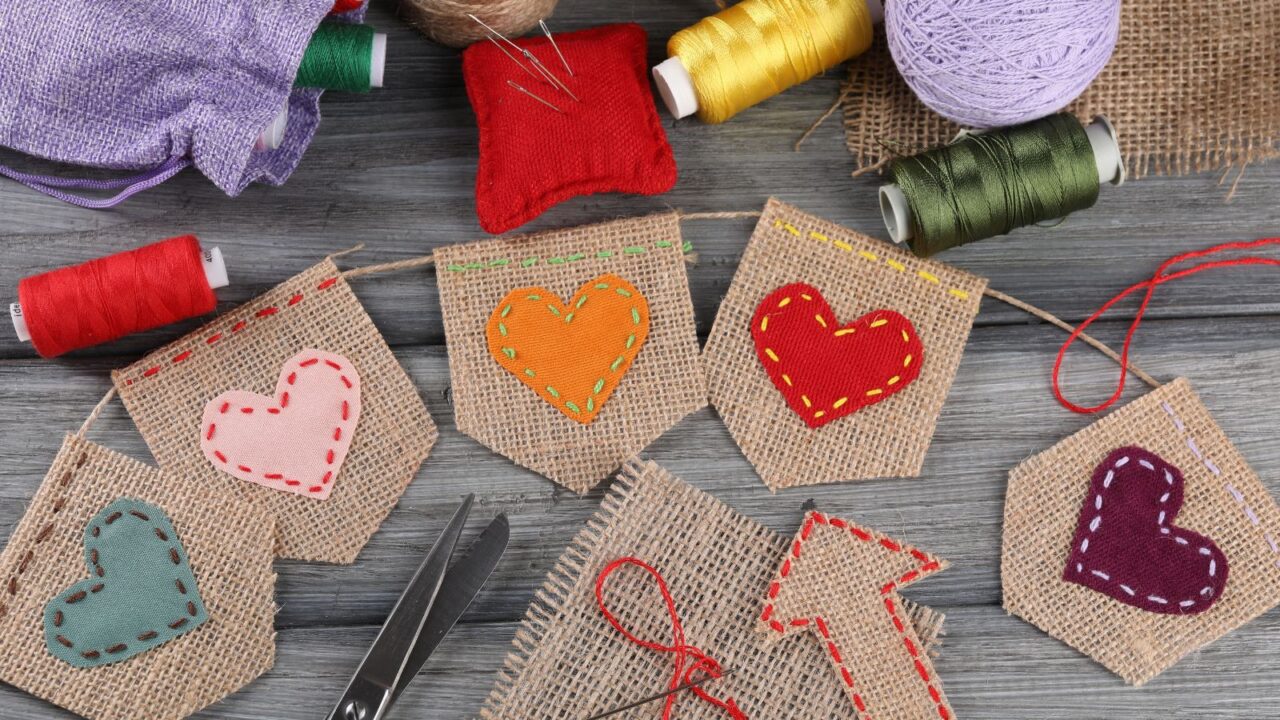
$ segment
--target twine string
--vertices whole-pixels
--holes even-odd
[[[1132,341],[1145,316],[1156,288],[1164,284],[1212,269],[1243,266],[1280,266],[1280,259],[1252,256],[1209,261],[1171,272],[1171,268],[1182,263],[1231,251],[1251,250],[1280,244],[1280,236],[1247,242],[1231,242],[1173,256],[1162,263],[1151,278],[1132,285],[1114,296],[1077,327],[1059,350],[1053,369],[1053,392],[1061,404],[1074,412],[1085,414],[1100,412],[1112,405],[1123,395]],[[1060,372],[1066,353],[1074,342],[1083,336],[1085,330],[1119,302],[1139,290],[1145,290],[1141,304],[1128,328],[1120,356],[1121,373],[1115,389],[1110,397],[1097,405],[1084,406],[1073,403],[1065,397],[1060,385]]]
[[[669,685],[670,694],[666,696],[662,718],[669,720],[679,696],[678,689],[683,685],[700,699],[723,710],[734,720],[747,720],[747,716],[742,712],[732,698],[722,699],[715,697],[694,682],[698,674],[720,679],[724,673],[720,663],[695,646],[687,644],[675,602],[663,577],[656,569],[636,557],[626,556],[609,563],[598,575],[595,585],[595,594],[599,610],[610,625],[628,641],[653,651],[672,655],[674,670]],[[612,574],[625,566],[632,566],[643,570],[654,580],[661,594],[672,627],[672,641],[668,644],[641,638],[627,629],[610,609],[604,597],[604,586]]]
[[[979,134],[968,134],[949,145],[893,161],[889,172],[907,199],[912,212],[910,246],[918,255],[927,256],[969,242],[1006,233],[1014,229],[1063,217],[1075,211],[1090,207],[1096,202],[1100,188],[1094,154],[1083,126],[1070,114],[1058,114],[1025,125]]]
[[[745,0],[676,33],[668,42],[669,55],[679,57],[692,79],[699,105],[698,115],[704,122],[721,123],[741,111],[808,79],[868,49],[874,35],[869,11],[862,0]]]

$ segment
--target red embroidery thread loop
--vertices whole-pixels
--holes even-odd
[[[614,560],[601,571],[596,580],[595,593],[600,611],[613,628],[631,642],[656,652],[671,653],[674,657],[674,671],[668,689],[674,692],[682,684],[697,682],[701,673],[717,679],[724,674],[721,665],[699,648],[686,644],[683,629],[674,600],[663,577],[656,569],[636,557],[626,556]],[[604,598],[604,585],[611,574],[626,565],[638,567],[650,575],[655,581],[661,594],[671,621],[673,638],[670,645],[639,638],[624,627],[615,615],[610,611]],[[726,711],[733,720],[747,720],[747,716],[742,712],[732,698],[722,700],[708,693],[699,686],[688,688],[700,699]],[[666,697],[662,719],[669,720],[680,693],[673,692]]]
[[[1206,262],[1166,274],[1171,267],[1184,262],[1232,250],[1246,250],[1280,244],[1280,236],[1247,242],[1224,243],[1201,250],[1179,254],[1163,262],[1151,278],[1130,286],[1109,300],[1075,329],[1061,347],[1054,364],[1052,376],[1053,392],[1060,404],[1076,413],[1089,414],[1105,410],[1118,401],[1124,391],[1129,364],[1128,360],[1132,341],[1143,320],[1155,290],[1158,286],[1211,269],[1251,265],[1280,266],[1280,259],[1251,256]],[[1064,358],[1070,347],[1090,325],[1111,309],[1117,303],[1135,292],[1146,289],[1143,300],[1128,329],[1122,349],[1120,377],[1115,390],[1108,399],[1094,406],[1082,406],[1069,401],[1062,391],[1059,377]]]

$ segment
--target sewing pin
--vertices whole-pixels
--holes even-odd
[[[537,71],[543,75],[544,79],[568,95],[576,102],[581,102],[579,98],[557,77],[547,69],[541,61],[527,49],[521,47],[477,17],[473,14],[468,14],[469,17],[488,31],[490,41],[498,44],[496,38],[501,40],[523,55]],[[529,72],[522,64],[522,68]],[[511,53],[505,53],[510,57]]]
[[[572,76],[576,76],[557,44],[552,34],[544,20],[539,20],[539,24],[545,35],[551,44],[566,70]]]
[[[723,671],[719,676],[707,675],[696,681],[685,683],[673,689],[660,693],[655,694],[623,706],[615,708],[587,718],[587,720],[600,720],[647,704],[667,697],[676,693],[698,687],[712,680],[723,678],[735,672],[736,668]]]
[[[507,80],[508,84],[515,89],[525,94],[552,109],[563,114],[563,110],[546,100],[542,98],[511,80]]]

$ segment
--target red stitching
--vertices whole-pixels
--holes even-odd
[[[289,307],[299,304],[305,297],[304,292],[297,292],[288,300],[283,308],[278,306],[267,306],[254,313],[253,318],[262,319],[274,315]],[[178,364],[190,358],[193,354],[193,349],[187,349],[176,354],[170,358],[170,364]],[[317,283],[316,290],[321,291],[332,287],[340,280],[336,276]],[[203,340],[206,345],[212,345],[224,338],[224,332],[215,332]],[[148,368],[142,373],[142,377],[147,378],[152,377],[160,372],[161,366],[157,365]],[[230,332],[237,333],[248,327],[248,321],[240,320],[230,328]],[[133,385],[133,379],[125,379],[125,386]]]
[[[900,618],[891,594],[901,585],[906,584],[939,570],[942,563],[914,548],[906,548],[886,537],[878,538],[846,521],[836,518],[828,518],[820,512],[811,511],[791,549],[792,558],[785,559],[778,573],[779,577],[769,586],[767,603],[760,619],[777,633],[784,633],[788,627],[808,626],[810,619],[792,619],[786,624],[773,617],[775,610],[774,600],[780,592],[781,585],[792,569],[792,559],[800,557],[802,544],[807,541],[815,524],[828,524],[836,529],[846,530],[861,542],[876,542],[892,552],[906,552],[922,564],[883,586],[880,591],[884,598],[884,605],[896,630],[904,641],[904,645],[929,693],[942,720],[952,719],[920,657],[918,649],[908,636],[906,626]],[[854,688],[854,680],[836,644],[831,638],[825,618],[816,614],[811,619],[826,644],[826,648],[851,694],[857,711],[865,718],[867,711],[865,700]]]
[[[278,481],[283,480],[287,486],[294,487],[302,485],[301,480],[287,479],[281,472],[264,472],[260,473],[265,480]],[[333,480],[334,470],[328,470],[322,477],[319,485],[308,486],[308,491],[314,493],[320,492]],[[279,399],[280,408],[266,408],[269,414],[279,414],[281,408],[288,407],[290,395],[288,391],[283,391]],[[345,422],[350,420],[350,400],[344,399],[341,404],[341,419]],[[325,460],[328,465],[333,465],[336,460],[336,448],[332,447],[326,450]],[[310,358],[299,363],[300,367],[311,367],[320,365],[320,358]],[[334,429],[332,437],[334,442],[340,442],[343,436],[341,425]],[[229,464],[227,456],[215,448],[212,453],[223,464]],[[210,423],[206,433],[206,440],[212,440],[215,435],[216,423]],[[342,365],[327,359],[324,364],[338,372],[343,370]],[[297,371],[291,371],[285,380],[292,386],[297,380]],[[254,474],[254,469],[238,463],[236,468],[246,474]],[[219,414],[227,414],[231,407],[230,402],[223,402],[219,409]],[[252,414],[256,409],[248,405],[240,408],[242,414]],[[341,378],[349,390],[354,387],[343,374]]]

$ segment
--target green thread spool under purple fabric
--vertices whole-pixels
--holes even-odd
[[[296,87],[308,87],[355,92],[368,92],[371,88],[372,57],[375,31],[371,26],[356,24],[326,22],[319,25],[304,54],[294,83]]]

